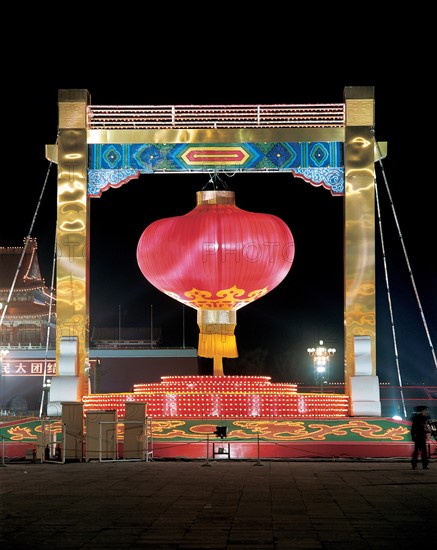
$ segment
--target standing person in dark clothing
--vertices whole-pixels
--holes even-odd
[[[417,468],[419,453],[420,455],[423,469],[429,469],[428,463],[427,437],[430,432],[429,421],[429,412],[427,407],[423,406],[418,406],[415,413],[412,418],[411,431],[411,436],[414,443],[414,448],[411,461],[413,470]]]
[[[61,451],[61,447],[59,443],[56,445],[55,452],[55,460],[60,461],[62,460]]]

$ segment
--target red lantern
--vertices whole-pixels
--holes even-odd
[[[144,230],[137,247],[137,259],[140,269],[147,280],[165,294],[197,310],[197,322],[200,329],[198,351],[199,356],[214,358],[214,376],[223,376],[222,357],[238,357],[234,332],[236,324],[236,311],[265,295],[279,284],[289,272],[294,258],[294,239],[287,225],[279,218],[273,215],[244,211],[236,206],[234,191],[197,191],[197,206],[185,215],[155,221]]]

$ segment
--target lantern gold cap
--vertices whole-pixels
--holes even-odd
[[[196,193],[196,201],[197,205],[208,204],[235,204],[235,192],[226,190],[207,190],[205,191],[200,191]]]

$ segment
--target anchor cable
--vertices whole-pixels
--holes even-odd
[[[399,361],[396,332],[392,305],[385,249],[380,207],[377,182],[375,177],[375,192],[379,227],[385,277],[391,324],[396,367],[400,388],[400,393],[404,417],[406,418],[407,414],[403,390],[403,386]],[[392,210],[393,216],[395,221],[409,273],[416,298],[430,346],[436,368],[437,366],[437,360],[419,296],[405,246],[391,195],[389,188],[382,161],[382,155],[378,143],[375,141],[378,152],[378,163],[379,163]]]

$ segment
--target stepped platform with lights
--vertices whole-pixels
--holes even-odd
[[[245,418],[329,418],[346,416],[348,408],[348,396],[337,394],[297,394],[297,385],[288,383],[272,383],[268,376],[163,376],[160,383],[135,384],[131,393],[101,394],[91,394],[83,397],[85,414],[88,410],[101,410],[116,409],[119,417],[124,417],[125,403],[130,401],[147,403],[147,414],[153,418],[187,418],[210,419]]]
[[[409,435],[409,423],[385,418],[348,418],[348,396],[340,394],[308,393],[299,393],[296,383],[273,383],[268,376],[163,376],[160,383],[135,384],[131,393],[101,394],[91,394],[83,397],[84,412],[99,410],[116,410],[119,420],[119,438],[122,439],[125,402],[147,403],[147,415],[150,422],[150,438],[155,458],[177,458],[198,459],[205,458],[207,446],[215,458],[222,458],[222,453],[215,454],[214,448],[224,451],[223,458],[246,459],[276,459],[342,457],[409,457],[411,452],[411,443]],[[226,426],[226,439],[217,439],[214,433],[218,426]]]

